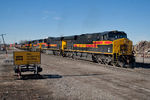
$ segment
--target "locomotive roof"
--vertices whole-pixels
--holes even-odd
[[[114,31],[107,31],[103,32],[91,33],[87,33],[79,35],[68,36],[64,36],[64,39],[70,39],[75,37],[73,36],[77,36],[90,35],[103,35],[111,33],[116,34],[121,33],[122,34],[126,34],[126,33],[122,31],[118,31],[116,30]]]
[[[80,34],[83,35],[103,35],[111,33],[117,34],[118,33],[126,34],[126,33],[122,31],[118,31],[117,30],[113,31],[108,31],[102,32],[92,33]]]
[[[123,34],[127,34],[126,33],[122,31],[118,31],[117,30],[113,31],[107,31],[103,32],[91,33],[87,33],[79,35],[66,36],[60,37],[48,37],[48,39],[60,40],[64,40],[62,39],[67,40],[71,40],[75,38],[75,37],[86,36],[95,36],[93,35],[98,36],[102,36],[103,35],[112,33],[113,34],[119,34],[117,33],[121,34],[119,33]]]

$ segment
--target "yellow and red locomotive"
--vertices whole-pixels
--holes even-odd
[[[127,34],[125,32],[121,31],[105,31],[107,32],[95,33],[90,33],[78,35],[71,36],[57,37],[50,37],[46,39],[35,40],[33,41],[28,41],[28,44],[24,44],[28,46],[28,49],[33,50],[33,47],[37,52],[37,50],[46,51],[52,51],[54,55],[55,54],[59,55],[72,57],[77,56],[81,57],[85,56],[86,57],[90,55],[93,61],[104,64],[109,64],[118,66],[122,67],[126,67],[129,65],[133,65],[135,61],[132,50],[132,41],[127,38]]]

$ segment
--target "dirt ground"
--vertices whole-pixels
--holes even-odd
[[[112,66],[101,65],[90,61],[82,60],[77,60],[69,58],[65,58],[58,56],[42,54],[42,62],[41,67],[42,65],[43,70],[38,77],[38,78],[31,74],[33,73],[23,73],[24,77],[23,79],[19,80],[15,74],[13,70],[12,57],[13,59],[12,51],[9,51],[8,57],[4,54],[0,54],[0,99],[3,100],[150,100],[150,68],[149,64],[145,64],[139,63],[137,64],[136,68],[132,69],[120,68]]]

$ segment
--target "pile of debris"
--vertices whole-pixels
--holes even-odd
[[[135,55],[137,56],[141,56],[144,57],[142,56],[146,57],[150,57],[150,41],[140,41],[139,43],[134,46]]]

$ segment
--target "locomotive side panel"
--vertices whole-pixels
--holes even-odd
[[[61,46],[60,41],[55,38],[49,38],[47,39],[48,49],[56,50],[59,50]]]
[[[88,50],[90,54],[90,51],[94,52],[97,53],[95,52],[100,53],[112,53],[113,49],[113,44],[112,43],[108,45],[103,44],[99,45],[101,44],[97,44],[93,43],[94,44],[74,44],[74,48],[72,49],[82,51],[87,51],[88,53]],[[98,41],[101,42],[107,42],[105,41]]]

